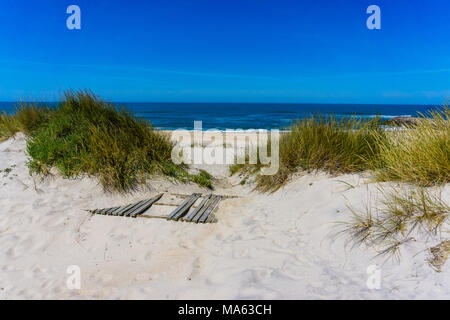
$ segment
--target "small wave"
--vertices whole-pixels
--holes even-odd
[[[399,117],[414,117],[414,115],[408,114],[404,114],[406,115],[370,115],[364,116],[362,117],[369,118],[376,118],[378,116],[381,118],[388,119]]]

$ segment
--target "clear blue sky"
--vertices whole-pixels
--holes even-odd
[[[446,0],[369,0],[302,1],[264,0],[119,1],[63,0],[0,0],[0,101],[13,101],[19,99],[56,99],[61,91],[67,88],[89,88],[111,101],[232,102],[396,103],[439,104],[450,95],[450,1]],[[66,29],[66,7],[72,4],[80,5],[82,29],[73,31]],[[366,26],[366,7],[376,3],[381,9],[381,30],[368,30]]]

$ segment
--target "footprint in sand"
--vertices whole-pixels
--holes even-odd
[[[37,265],[33,267],[32,271],[35,276],[36,276],[44,274],[48,272],[48,269],[43,267],[41,267],[38,265]]]
[[[40,286],[40,289],[44,289],[44,290],[48,289],[52,286],[53,282],[53,280],[47,279],[49,280],[45,280]]]
[[[59,217],[51,217],[44,220],[44,226],[50,228],[59,227],[57,226],[62,226],[66,220],[66,217],[61,217],[61,216]]]
[[[194,277],[198,274],[199,274],[202,268],[202,265],[204,265],[203,259],[201,257],[197,257],[192,263],[192,269],[190,274],[188,278],[190,279]]]
[[[147,245],[155,242],[153,241],[155,240],[148,238],[150,237],[143,237],[137,240],[138,245],[139,244],[142,245]]]
[[[109,235],[113,237],[129,237],[132,233],[129,227],[125,226],[126,225],[122,225],[119,227],[115,227],[110,230]]]
[[[35,299],[39,297],[39,293],[33,290],[29,289],[24,289],[17,294],[25,299]]]
[[[128,238],[128,236],[123,234],[119,234],[121,235],[110,235],[112,240],[115,241],[119,242],[125,240],[129,239]]]
[[[6,254],[9,258],[16,259],[20,257],[23,253],[24,251],[23,247],[19,246],[14,246],[14,247],[7,250]]]
[[[146,255],[145,253],[144,260],[147,261],[151,260],[153,254],[154,253],[150,251],[150,253],[149,251]]]
[[[151,274],[145,273],[139,273],[135,276],[135,280],[136,282],[147,281],[152,280],[151,276],[149,275]]]
[[[32,211],[29,209],[33,208],[28,204],[20,203],[18,204],[12,205],[10,211],[13,212],[17,213],[21,213],[29,211]]]
[[[233,258],[241,258],[248,257],[249,255],[249,250],[245,248],[238,248],[240,249],[233,250],[232,255]]]
[[[194,246],[191,242],[184,241],[180,241],[179,244],[180,247],[186,249],[192,249],[196,247],[198,246]]]
[[[47,201],[44,201],[44,199],[38,199],[34,201],[33,200],[32,207],[36,209],[43,207],[44,205],[45,207],[45,205]]]
[[[16,183],[20,186],[21,191],[24,191],[28,189],[30,187],[24,183],[19,179],[16,179]]]
[[[296,264],[288,263],[287,263],[278,271],[279,275],[286,277],[292,280],[297,281],[305,280],[305,278],[309,275],[307,275],[302,267]]]
[[[89,278],[90,281],[97,282],[104,284],[106,284],[110,282],[114,278],[113,274],[108,273],[104,273],[98,274],[94,273],[96,274],[92,274]]]
[[[9,265],[5,265],[0,268],[1,270],[5,272],[9,272],[18,271],[18,268],[15,266],[11,264],[7,264]]]
[[[277,292],[270,290],[262,288],[256,288],[248,287],[250,288],[245,288],[241,291],[239,299],[260,300],[271,300],[280,299],[281,295]]]
[[[26,252],[25,251],[29,253],[36,251],[36,249],[38,249],[42,243],[37,240],[36,240],[34,236],[26,236],[15,246],[22,249],[22,253]]]

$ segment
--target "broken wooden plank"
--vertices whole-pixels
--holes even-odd
[[[103,214],[107,213],[105,212],[111,208],[105,208],[98,210],[96,214],[105,215]]]
[[[193,195],[191,194],[192,195],[186,194],[174,193],[170,193],[170,195],[171,195],[182,198],[188,198]]]
[[[182,217],[189,212],[189,210],[191,207],[197,200],[201,195],[202,194],[195,194],[195,196],[182,207],[171,219],[176,221]]]
[[[195,222],[196,224],[204,213],[215,200],[217,196],[212,194],[208,201],[196,214],[191,220],[190,222]]]
[[[212,211],[217,205],[220,201],[221,200],[221,196],[216,196],[215,200],[214,201],[203,214],[198,221],[200,223],[205,223],[209,215]]]
[[[102,209],[95,209],[93,210],[87,210],[91,213],[94,214],[98,214],[98,212]]]
[[[137,202],[127,208],[125,208],[116,214],[119,216],[123,216],[127,214],[127,212],[129,212],[133,210],[138,206],[142,204],[145,201],[141,201]]]
[[[123,209],[125,206],[122,206],[118,207],[114,210],[113,210],[108,213],[110,215],[114,215],[112,216],[116,215],[116,213]]]
[[[147,210],[157,201],[163,196],[163,193],[160,194],[150,199],[143,204],[138,207],[139,208],[134,209],[131,213],[127,214],[127,216],[131,216],[132,218],[136,218],[136,216],[143,213]]]
[[[123,213],[129,210],[130,210],[140,203],[140,201],[134,203],[124,206],[123,206],[119,209],[113,212],[112,215],[116,216],[120,216],[124,214]]]
[[[146,205],[150,200],[142,200],[139,204],[128,210],[127,209],[123,215],[123,216],[128,217],[134,212],[139,210],[142,206]]]
[[[186,199],[174,210],[167,216],[167,220],[171,220],[188,202],[196,195],[198,194],[194,193],[193,193]]]
[[[109,215],[116,210],[120,208],[121,207],[114,207],[112,208],[111,208],[105,211],[104,213],[105,215]]]
[[[208,194],[210,195],[207,195],[195,209],[184,221],[191,222],[192,220],[203,207],[211,197],[212,195],[213,194]]]
[[[215,195],[211,195],[211,196],[205,204],[196,214],[191,220],[190,222],[197,222],[198,220],[207,209],[213,202],[215,198]]]
[[[217,222],[217,220],[214,214],[212,213],[211,212],[205,222],[206,223],[213,223]]]
[[[157,202],[159,203],[154,203],[154,205],[163,206],[172,206],[177,207],[180,205],[178,204],[173,203],[169,203]]]

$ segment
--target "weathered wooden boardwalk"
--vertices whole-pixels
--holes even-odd
[[[222,199],[230,198],[230,196],[225,196],[210,194],[204,196],[195,208],[194,205],[202,195],[201,193],[194,193],[190,195],[183,195],[186,199],[180,204],[167,216],[149,216],[144,214],[152,205],[162,198],[163,194],[162,193],[150,199],[141,201],[124,206],[91,210],[87,210],[93,214],[130,217],[134,218],[138,217],[149,218],[163,218],[172,221],[180,221],[198,223],[214,223],[218,221],[213,212],[218,205]],[[168,204],[160,204],[163,205],[170,205]]]
[[[212,214],[213,209],[218,205],[223,196],[215,195],[210,194],[204,197],[198,206],[190,213],[189,212],[190,207],[196,202],[200,195],[194,194],[188,198],[167,217],[167,220],[183,221],[188,222],[201,223],[205,223],[218,222]]]
[[[109,208],[102,209],[88,210],[90,212],[94,214],[106,215],[121,216],[125,216],[135,218],[142,214],[146,211],[156,202],[164,195],[162,193],[152,198],[147,200],[143,200],[135,203],[124,206]]]

